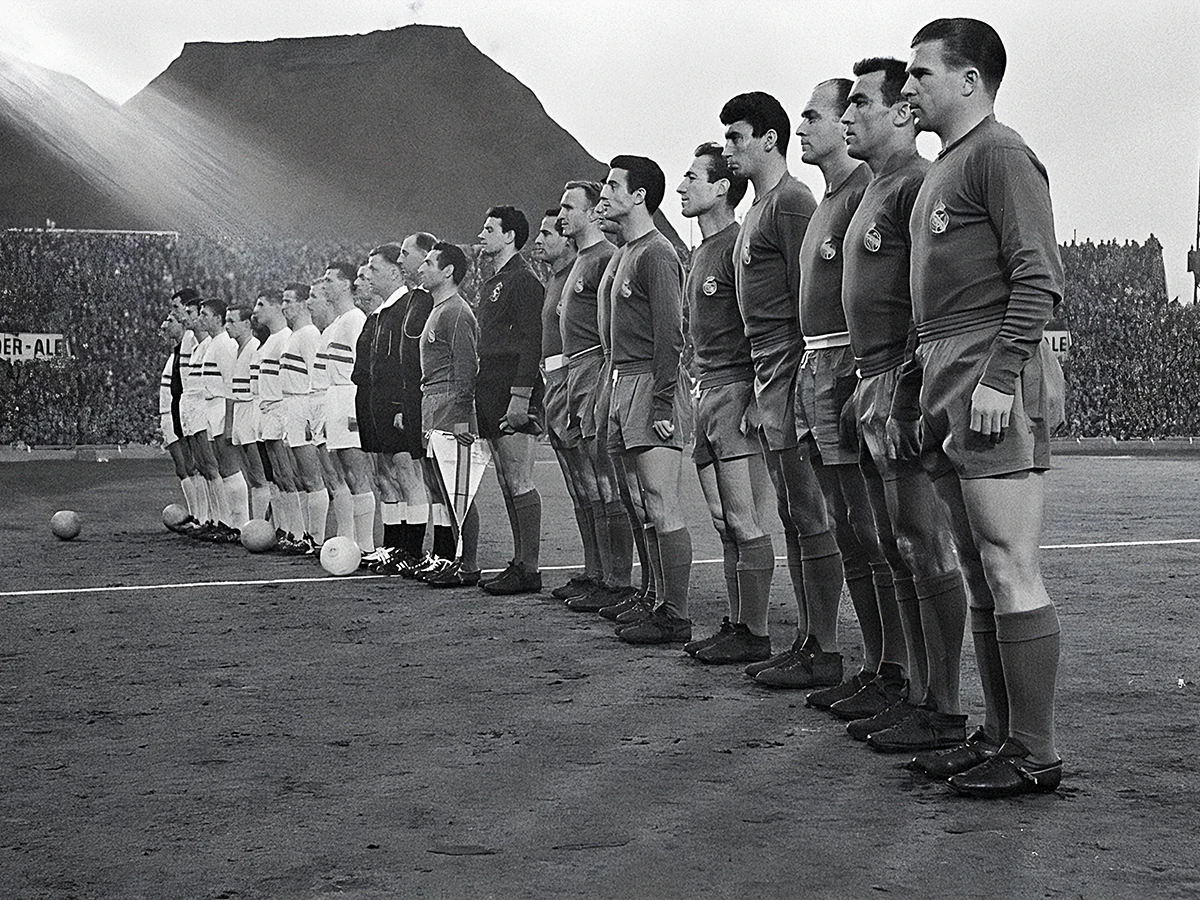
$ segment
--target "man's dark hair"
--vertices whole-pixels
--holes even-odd
[[[564,186],[564,192],[574,189],[579,189],[583,192],[590,207],[595,207],[599,202],[602,187],[600,183],[590,180],[570,180]]]
[[[452,278],[456,286],[462,283],[468,272],[470,263],[464,251],[458,246],[452,243],[444,241],[438,241],[431,249],[437,253],[437,263],[440,270],[449,265],[453,266]]]
[[[282,301],[282,291],[275,288],[268,288],[259,291],[257,295],[257,299],[263,299],[275,305],[281,305]]]
[[[412,239],[414,243],[423,253],[427,253],[432,250],[437,242],[437,238],[433,234],[426,232],[417,232],[408,236],[405,240]]]
[[[378,246],[371,250],[368,255],[368,259],[373,256],[380,256],[390,263],[399,266],[399,260],[402,250],[402,244],[394,242],[390,242]]]
[[[849,79],[842,78],[833,78],[819,83],[818,88],[830,87],[834,89],[831,103],[838,116],[844,114],[849,104],[849,96],[854,83]]]
[[[225,302],[218,298],[204,299],[202,303],[203,308],[207,309],[213,313],[219,320],[224,321],[225,313],[227,308]]]
[[[708,171],[708,181],[712,183],[725,178],[730,185],[726,195],[726,201],[730,209],[735,209],[745,195],[748,187],[748,178],[732,171],[729,166],[728,161],[724,156],[722,146],[714,142],[707,142],[697,147],[694,153],[695,158],[705,157],[707,163]]]
[[[892,106],[902,98],[902,88],[907,79],[906,65],[903,61],[890,57],[874,57],[861,60],[854,65],[852,70],[855,77],[860,77],[877,72],[882,72],[884,76],[880,89],[883,101],[886,106]]]
[[[763,137],[769,129],[776,132],[776,147],[781,155],[786,156],[791,131],[790,120],[784,108],[776,98],[764,92],[756,91],[737,95],[729,100],[721,110],[720,119],[722,124],[728,126],[740,121],[745,121],[750,125],[753,137]]]
[[[988,24],[972,18],[941,18],[929,23],[918,31],[911,44],[914,48],[920,44],[941,40],[944,60],[950,66],[956,68],[974,67],[978,70],[988,91],[994,95],[999,87],[1006,69],[1006,51],[998,33]]]
[[[336,271],[340,278],[353,284],[357,276],[357,268],[354,264],[344,261],[334,261],[327,264],[326,271]]]
[[[198,291],[191,287],[184,287],[173,294],[171,299],[180,301],[184,305],[191,305],[194,300],[198,306],[200,299],[200,295]]]
[[[610,169],[623,169],[626,173],[626,185],[629,192],[633,193],[644,189],[646,210],[651,214],[657,211],[665,194],[666,182],[665,175],[660,167],[652,160],[646,157],[631,155],[619,155],[610,160]]]
[[[290,291],[296,294],[299,300],[303,301],[308,299],[310,292],[310,286],[307,284],[296,282],[286,284],[283,290],[285,293]]]
[[[511,206],[492,206],[487,212],[486,217],[499,219],[502,232],[514,234],[514,248],[519,251],[528,240],[530,229],[528,221],[524,213],[520,210]]]
[[[238,315],[239,321],[247,321],[251,319],[252,315],[252,310],[251,306],[243,302],[238,302],[228,306],[226,312],[234,312]]]

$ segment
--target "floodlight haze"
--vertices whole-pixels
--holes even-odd
[[[848,76],[856,59],[888,54],[907,60],[911,38],[920,26],[939,16],[967,15],[986,20],[998,30],[1008,51],[1008,70],[998,95],[997,117],[1023,135],[1049,169],[1059,239],[1145,239],[1152,231],[1163,244],[1169,294],[1190,301],[1193,283],[1184,256],[1195,240],[1200,128],[1200,4],[1193,0],[1151,0],[1136,4],[1106,0],[935,2],[796,0],[504,0],[300,0],[236,3],[225,0],[0,0],[0,50],[80,78],[100,93],[123,103],[165,68],[189,41],[262,41],[276,38],[361,33],[418,23],[461,27],[473,43],[532,89],[552,116],[602,162],[623,151],[654,157],[669,175],[664,211],[687,240],[690,233],[672,189],[700,141],[720,138],[719,109],[735,93],[759,88],[777,95],[795,120],[813,85],[829,77]],[[790,168],[819,194],[824,188],[819,171],[801,163],[796,152]],[[931,135],[920,144],[928,156],[938,149]]]

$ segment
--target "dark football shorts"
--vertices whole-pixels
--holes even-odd
[[[607,392],[606,380],[608,369],[604,355],[597,350],[574,355],[568,364],[568,401],[568,446],[573,446],[580,440],[589,440],[596,437],[602,420],[605,416],[598,413],[597,408],[599,395]]]
[[[984,373],[998,329],[991,328],[927,341],[918,347],[918,360],[922,368],[921,411],[922,464],[933,478],[952,470],[962,479],[993,477],[1025,471],[1044,471],[1050,468],[1050,435],[1061,422],[1065,388],[1061,365],[1044,341],[1017,378],[1009,424],[998,441],[970,429],[971,397]]]
[[[428,432],[434,430],[452,431],[454,425],[461,421],[458,412],[455,395],[448,385],[434,385],[432,391],[423,393],[422,397],[420,434],[423,440]],[[477,422],[472,420],[467,422],[468,430],[473,434],[478,434]]]
[[[859,461],[859,450],[856,442],[852,445],[844,441],[841,421],[843,412],[858,383],[855,358],[851,347],[847,346],[808,350],[804,353],[796,378],[796,430],[798,442],[811,434],[824,465],[856,465]]]
[[[671,438],[663,440],[653,428],[654,375],[649,371],[624,374],[617,365],[619,375],[613,385],[608,421],[607,446],[611,452],[631,452],[658,447],[667,447],[681,450],[686,438],[677,413],[672,413],[676,426]],[[649,368],[649,362],[642,364],[632,364],[636,368]]]
[[[553,445],[560,447],[574,446],[567,443],[568,427],[567,368],[565,366],[544,373],[544,392],[543,401],[544,429]]]
[[[854,407],[860,447],[860,465],[873,466],[883,480],[889,482],[913,475],[925,475],[918,460],[898,460],[889,458],[886,434],[886,426],[891,410],[892,400],[900,370],[898,366],[879,374],[862,378],[854,394]]]
[[[755,419],[752,408],[755,403],[753,380],[746,380],[704,388],[702,380],[695,405],[695,444],[692,457],[698,468],[718,462],[746,457],[761,453],[762,447],[753,427]]]
[[[795,381],[803,349],[801,339],[797,338],[752,350],[755,373],[754,390],[763,442],[766,448],[772,451],[787,450],[797,447],[795,396]]]
[[[501,430],[500,421],[506,414],[512,396],[511,392],[519,357],[512,356],[491,356],[481,358],[476,384],[475,405],[480,437],[493,441],[512,432]],[[533,390],[529,406],[530,421],[519,430],[523,433],[540,434],[541,424],[543,390],[539,379]]]

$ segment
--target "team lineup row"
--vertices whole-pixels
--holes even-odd
[[[827,186],[820,202],[788,171],[789,116],[775,98],[760,92],[737,95],[720,112],[725,144],[701,144],[676,191],[704,237],[686,270],[652,219],[667,189],[662,169],[644,156],[617,155],[604,182],[570,181],[534,235],[534,254],[551,272],[544,286],[519,253],[531,236],[526,216],[509,205],[489,208],[478,242],[494,266],[473,310],[458,291],[470,264],[460,247],[421,232],[374,249],[362,266],[334,262],[316,281],[261,293],[251,310],[179,291],[165,327],[179,343],[164,368],[159,411],[198,537],[227,541],[248,518],[270,514],[287,550],[310,554],[322,543],[331,501],[339,535],[353,537],[374,571],[502,594],[540,591],[541,499],[532,479],[536,435],[546,431],[567,484],[584,549],[583,572],[553,592],[571,609],[613,619],[622,642],[674,644],[705,664],[744,663],[747,676],[770,687],[810,690],[806,703],[848,720],[850,734],[882,752],[911,752],[914,766],[972,797],[1054,791],[1063,771],[1054,740],[1054,701],[1060,642],[1058,616],[1041,580],[1038,553],[1050,434],[1062,416],[1062,371],[1040,338],[1063,292],[1046,171],[1017,133],[994,120],[993,105],[1007,59],[994,29],[973,19],[938,19],[917,32],[909,62],[874,57],[815,87],[796,128],[803,162],[819,167]],[[486,439],[509,517],[515,553],[503,573],[481,582],[476,556],[480,520],[473,504],[461,518],[426,452],[430,431],[450,432],[464,448]],[[729,613],[714,633],[694,641],[687,597],[693,549],[680,502],[683,448],[693,441],[696,470],[723,549]],[[758,510],[774,498],[799,619],[790,648],[774,654],[767,619],[776,552]],[[985,721],[969,735],[959,696],[961,648],[968,616],[984,695]],[[838,645],[836,608],[847,588],[864,638],[864,669],[846,678]],[[932,162],[916,150],[918,131],[936,133],[943,148]],[[754,199],[740,226],[733,212],[752,185]],[[383,523],[382,547],[374,543],[376,505]],[[643,582],[631,584],[635,549]]]

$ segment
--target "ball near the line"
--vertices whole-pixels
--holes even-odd
[[[70,510],[60,510],[52,516],[50,524],[52,533],[61,540],[67,541],[72,540],[80,534],[82,522],[77,512]]]
[[[178,531],[185,521],[187,521],[189,514],[186,508],[180,504],[172,503],[164,508],[162,514],[162,519],[165,526],[172,531]]]
[[[338,576],[345,576],[355,571],[359,566],[361,559],[361,552],[356,542],[350,538],[343,535],[326,540],[322,547],[320,554],[320,561],[323,568],[331,574]]]
[[[240,542],[250,552],[259,553],[271,550],[277,543],[275,527],[269,522],[263,519],[251,519],[240,530]]]

